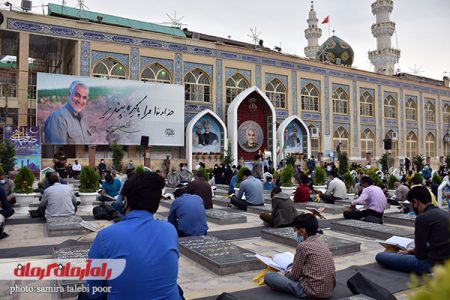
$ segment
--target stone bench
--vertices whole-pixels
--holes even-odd
[[[229,242],[210,236],[199,236],[195,237],[179,238],[179,249],[182,254],[211,271],[219,275],[224,275],[255,270],[264,269],[266,266],[255,257],[255,253],[234,245]]]
[[[246,223],[247,221],[247,217],[238,213],[236,213],[230,212],[226,210],[214,209],[210,209],[206,210],[206,217],[208,221],[219,224],[220,225],[225,225],[242,223]]]
[[[47,218],[46,222],[47,236],[52,237],[56,236],[77,235],[83,235],[90,232],[89,230],[84,228],[79,224],[83,221],[81,217],[77,216],[69,216],[65,217],[53,217]]]
[[[398,225],[409,226],[414,226],[415,222],[416,216],[412,216],[408,214],[394,213],[390,214],[384,214],[383,220],[386,223]]]
[[[373,223],[357,220],[343,220],[331,222],[331,230],[359,235],[372,238],[385,240],[393,236],[410,237],[408,238],[414,237],[414,230],[407,228],[401,228],[392,226]]]
[[[330,236],[324,235],[319,234],[320,239],[327,244],[329,248],[333,255],[343,255],[360,251],[361,243],[351,241]],[[293,238],[297,235],[291,227],[286,228],[269,228],[261,230],[261,237],[279,243],[294,247],[298,246],[297,245],[297,241]]]

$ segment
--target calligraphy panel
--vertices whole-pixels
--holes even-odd
[[[104,144],[139,145],[142,136],[149,136],[149,145],[172,146],[184,146],[184,91],[182,85],[155,83],[146,83],[138,81],[75,76],[55,74],[38,73],[37,81],[38,123],[43,129],[43,144]]]
[[[10,142],[14,146],[16,154],[15,156],[16,160],[16,167],[19,168],[25,166],[31,170],[36,174],[34,175],[39,175],[41,167],[41,152],[40,129],[39,127],[31,126],[22,126],[18,127],[12,126],[6,126],[4,129],[4,139]]]

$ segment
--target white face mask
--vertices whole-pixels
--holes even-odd
[[[182,170],[187,170],[187,168],[186,167],[182,167]]]
[[[1,179],[3,180],[0,180],[0,184],[5,184],[6,180],[5,179]]]

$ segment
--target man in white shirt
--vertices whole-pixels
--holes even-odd
[[[75,214],[76,210],[76,198],[71,187],[69,185],[60,183],[58,175],[52,174],[49,179],[50,186],[45,190],[42,196],[42,199],[39,205],[38,210],[45,218],[52,217],[67,216],[71,216]]]
[[[335,200],[346,199],[347,195],[347,190],[344,182],[338,178],[338,175],[337,170],[332,170],[331,173],[332,180],[330,182],[327,189],[326,193],[320,195],[320,199],[325,202],[328,203],[334,204]]]
[[[73,176],[74,179],[78,179],[78,176],[81,171],[81,166],[78,162],[78,160],[75,160],[75,162],[72,166]]]

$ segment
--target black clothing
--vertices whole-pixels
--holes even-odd
[[[447,212],[438,208],[431,204],[429,204],[425,209],[425,211],[417,216],[415,222],[415,255],[419,260],[426,259],[430,260],[433,264],[443,262],[450,258],[450,236],[449,225],[450,214]]]

